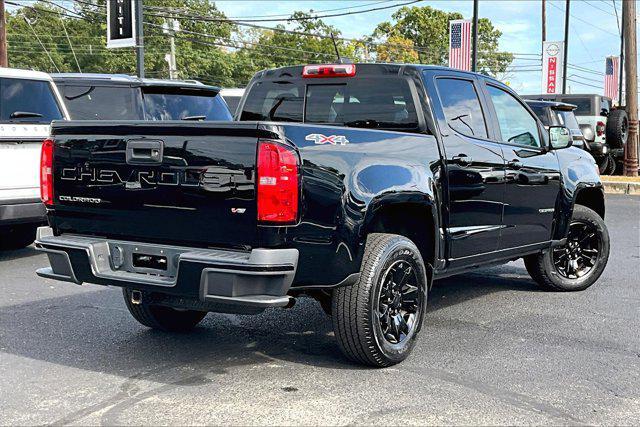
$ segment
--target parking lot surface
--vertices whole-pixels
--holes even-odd
[[[410,359],[392,368],[377,370],[352,365],[340,354],[329,320],[315,301],[303,298],[290,310],[270,310],[258,316],[210,314],[192,334],[168,334],[146,329],[134,321],[125,308],[120,290],[92,285],[79,286],[37,278],[35,269],[46,265],[46,257],[31,248],[0,254],[0,423],[11,424],[463,424],[640,424],[640,197],[610,195],[607,199],[607,222],[612,240],[610,261],[601,279],[589,290],[577,293],[540,292],[519,261],[436,282],[420,339]]]

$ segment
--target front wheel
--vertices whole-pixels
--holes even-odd
[[[123,288],[123,294],[126,305],[131,314],[138,322],[147,327],[169,332],[185,332],[192,329],[206,316],[206,312],[190,310],[180,310],[169,307],[151,304],[146,297],[148,295],[141,292],[141,299],[135,303],[131,301],[133,290]]]
[[[388,234],[369,234],[367,241],[359,281],[352,285],[334,289],[332,301],[332,318],[336,337],[341,349],[346,356],[356,362],[375,367],[386,367],[401,362],[410,354],[419,333],[427,302],[427,278],[426,271],[420,252],[413,242],[403,236]]]
[[[602,218],[594,211],[584,206],[576,205],[571,219],[566,245],[559,247],[555,247],[544,253],[531,255],[524,258],[525,265],[531,277],[542,287],[549,290],[564,291],[576,291],[583,290],[595,283],[606,267],[610,250],[610,243],[608,231]]]

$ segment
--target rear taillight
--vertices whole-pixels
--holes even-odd
[[[53,179],[53,152],[54,142],[50,138],[43,141],[41,150],[40,173],[40,193],[42,202],[46,205],[52,205],[54,196]]]
[[[597,136],[601,136],[604,135],[605,131],[605,123],[601,121],[598,121],[596,127],[596,132]]]
[[[305,78],[313,78],[336,77],[353,77],[356,73],[356,68],[355,64],[325,64],[323,65],[308,65],[303,68],[302,77]]]
[[[299,192],[298,177],[298,156],[294,150],[274,141],[259,141],[257,160],[257,200],[258,220],[262,222],[275,223],[295,223],[298,215],[298,196]]]

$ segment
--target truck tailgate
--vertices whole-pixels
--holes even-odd
[[[55,215],[51,216],[52,225],[62,232],[195,246],[247,247],[253,245],[256,237],[255,166],[258,135],[257,124],[250,122],[166,122],[56,122],[51,128],[55,143],[54,158],[54,203]]]

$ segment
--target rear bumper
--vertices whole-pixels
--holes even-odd
[[[606,144],[599,142],[588,142],[589,149],[591,153],[594,157],[600,157],[605,155],[609,153],[609,148]]]
[[[14,200],[0,200],[0,224],[39,223],[44,223],[46,220],[46,209],[39,199],[18,199]]]
[[[81,284],[85,282],[103,285],[109,285],[160,293],[202,303],[263,307],[286,306],[290,301],[288,293],[296,271],[298,259],[298,249],[257,249],[247,252],[182,247],[113,240],[87,236],[68,235],[54,236],[50,227],[39,227],[35,247],[48,255],[50,267],[37,269],[38,276]],[[136,266],[133,261],[133,254],[143,254],[166,258],[166,270],[158,270]]]

